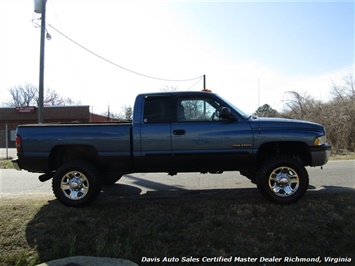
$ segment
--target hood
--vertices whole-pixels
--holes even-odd
[[[324,132],[325,130],[323,126],[319,124],[307,121],[293,119],[279,118],[272,118],[260,117],[254,118],[253,117],[249,118],[249,120],[251,122],[251,126],[255,129],[265,130],[272,129],[276,129],[283,130],[281,129],[290,130],[302,130],[309,131]]]

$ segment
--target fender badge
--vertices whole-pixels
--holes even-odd
[[[232,147],[235,148],[251,148],[252,145],[250,144],[233,144]]]

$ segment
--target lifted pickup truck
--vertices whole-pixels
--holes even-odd
[[[92,202],[100,192],[102,184],[112,184],[119,180],[122,175],[135,172],[166,172],[171,175],[181,172],[222,173],[224,171],[238,171],[255,183],[260,191],[267,199],[277,203],[291,203],[300,199],[308,189],[309,179],[305,166],[321,166],[327,163],[331,147],[325,141],[325,128],[318,124],[304,121],[276,118],[259,118],[247,115],[227,101],[212,92],[165,92],[159,93],[141,94],[137,96],[134,107],[133,121],[121,123],[87,124],[55,124],[21,125],[17,128],[16,146],[18,158],[12,161],[16,169],[24,169],[30,172],[43,173],[38,179],[45,181],[52,178],[53,191],[58,200],[67,206],[80,207],[85,206]]]

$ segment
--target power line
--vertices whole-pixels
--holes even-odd
[[[202,76],[198,79],[200,80],[196,80],[198,81],[196,82],[186,90],[190,90],[203,79],[203,76]]]
[[[148,75],[143,74],[127,68],[117,64],[109,60],[90,50],[72,39],[51,25],[49,24],[50,27],[58,33],[67,39],[75,44],[88,52],[104,61],[122,69],[132,73],[138,75],[148,78],[164,81],[178,82],[182,82],[195,80],[199,79],[199,81],[197,83],[200,81],[203,76],[199,76],[194,78],[184,79],[171,79],[159,78]],[[193,87],[195,85],[194,83]]]

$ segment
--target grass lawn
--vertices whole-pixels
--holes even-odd
[[[0,169],[13,169],[13,165],[12,164],[11,159],[7,159],[9,160],[1,158],[0,159]]]
[[[90,207],[79,209],[65,207],[53,199],[39,198],[2,198],[0,204],[0,265],[34,265],[38,263],[69,256],[84,255],[107,257],[117,257],[131,260],[142,266],[142,257],[153,258],[176,257],[174,258],[191,257],[197,258],[221,256],[226,257],[313,257],[346,257],[355,259],[355,193],[349,192],[327,194],[319,192],[307,193],[303,199],[295,204],[283,206],[268,203],[256,192],[238,196],[238,190],[230,192],[219,192],[209,195],[188,195],[172,196],[166,195],[160,198],[148,199],[138,196],[131,198],[107,198],[103,196]],[[221,265],[210,263],[207,265]]]

